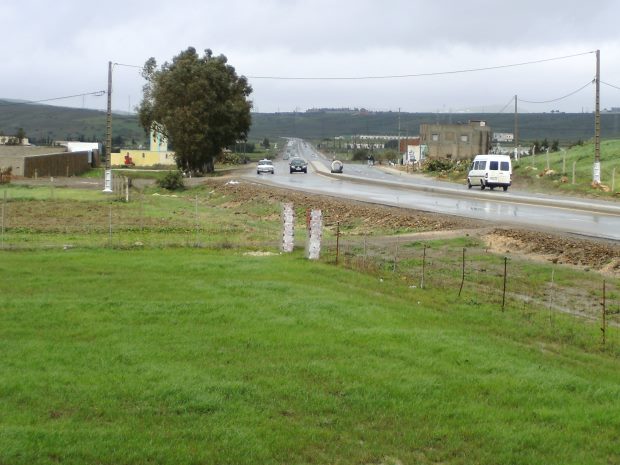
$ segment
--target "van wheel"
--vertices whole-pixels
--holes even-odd
[[[471,185],[469,178],[467,181],[467,185],[468,189],[471,189],[472,187],[472,183]]]
[[[481,184],[480,186],[481,190],[484,190],[486,186],[485,185],[481,180]]]
[[[508,186],[503,186],[503,190],[505,193],[508,189]]]

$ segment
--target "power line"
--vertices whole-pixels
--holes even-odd
[[[27,105],[47,102],[68,99],[78,97],[91,96],[95,96],[97,97],[105,95],[106,91],[103,90],[99,91],[91,92],[87,93],[77,94],[69,96],[51,98],[33,101],[15,102],[0,102],[0,106],[8,106]]]
[[[532,104],[543,104],[555,102],[565,99],[579,92],[594,83],[594,79],[590,81],[586,84],[578,89],[568,94],[561,97],[549,100],[543,101],[532,101],[526,100],[519,98],[518,101],[520,102]]]
[[[601,81],[600,81],[601,83],[613,88],[620,90],[620,87],[612,84]]]
[[[514,97],[512,97],[509,101],[499,112],[499,113],[503,113],[505,109],[513,103],[514,99]]]
[[[303,77],[299,76],[295,77],[277,76],[248,76],[249,79],[282,80],[368,80],[387,79],[410,78],[436,76],[458,74],[477,72],[509,68],[562,60],[581,56],[594,53],[593,51],[586,52],[570,55],[551,58],[510,64],[485,67],[437,72],[433,72],[401,75],[367,76],[329,77]]]
[[[133,68],[142,69],[145,67],[141,66],[140,66],[128,64],[117,63],[113,63],[114,66],[120,66]]]

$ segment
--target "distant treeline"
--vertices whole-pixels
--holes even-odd
[[[493,132],[502,132],[513,133],[515,126],[515,114],[497,113],[463,114],[400,113],[400,126],[398,112],[354,113],[309,112],[299,113],[254,114],[251,135],[251,139],[258,139],[264,136],[271,138],[292,136],[312,140],[331,139],[338,136],[367,135],[397,135],[400,127],[401,137],[419,135],[420,124],[425,123],[453,124],[466,123],[471,120],[483,120],[490,126]],[[530,142],[543,139],[557,140],[563,145],[589,140],[594,137],[594,113],[526,113],[518,115],[519,141]],[[620,139],[620,114],[603,113],[601,117],[601,137],[607,139]]]
[[[339,136],[366,135],[397,135],[400,121],[400,136],[414,136],[419,134],[419,128],[421,123],[465,123],[471,120],[485,120],[494,132],[514,132],[515,122],[514,113],[449,114],[443,113],[409,113],[357,111],[343,112],[316,111],[300,113],[253,113],[252,125],[248,140],[260,142],[267,138],[275,142],[279,137],[296,137],[313,140],[330,139]],[[106,130],[106,114],[102,111],[0,101],[0,134],[15,135],[21,127],[32,143],[43,144],[53,140],[71,140],[104,141]],[[525,143],[546,139],[557,140],[563,145],[590,140],[594,135],[594,115],[590,113],[526,113],[518,115],[519,139]],[[114,145],[136,145],[147,144],[147,138],[135,115],[115,115],[112,120]],[[601,134],[603,139],[620,139],[620,114],[602,113],[601,118]],[[252,150],[248,144],[246,151]]]

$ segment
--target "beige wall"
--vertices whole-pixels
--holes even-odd
[[[488,153],[491,147],[491,128],[483,122],[478,121],[472,122],[465,124],[422,124],[420,127],[420,133],[421,143],[428,146],[428,158],[472,159],[476,154],[484,154]]]
[[[119,153],[112,153],[111,164],[114,166],[125,166],[125,157],[128,153],[136,167],[137,166],[146,167],[159,165],[170,166],[175,166],[176,164],[174,157],[174,153],[169,151],[163,152],[159,151],[137,150],[123,150]]]

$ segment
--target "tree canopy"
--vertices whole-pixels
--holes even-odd
[[[248,98],[252,90],[244,76],[237,76],[235,68],[227,64],[227,59],[224,55],[214,56],[208,48],[201,58],[194,48],[190,47],[173,58],[171,63],[166,62],[159,69],[154,58],[147,60],[143,69],[143,76],[147,81],[139,111],[140,124],[148,131],[156,130],[166,137],[174,148],[177,164],[183,170],[198,173],[213,172],[213,160],[225,147],[233,145],[238,140],[245,139],[250,128],[252,103]]]

